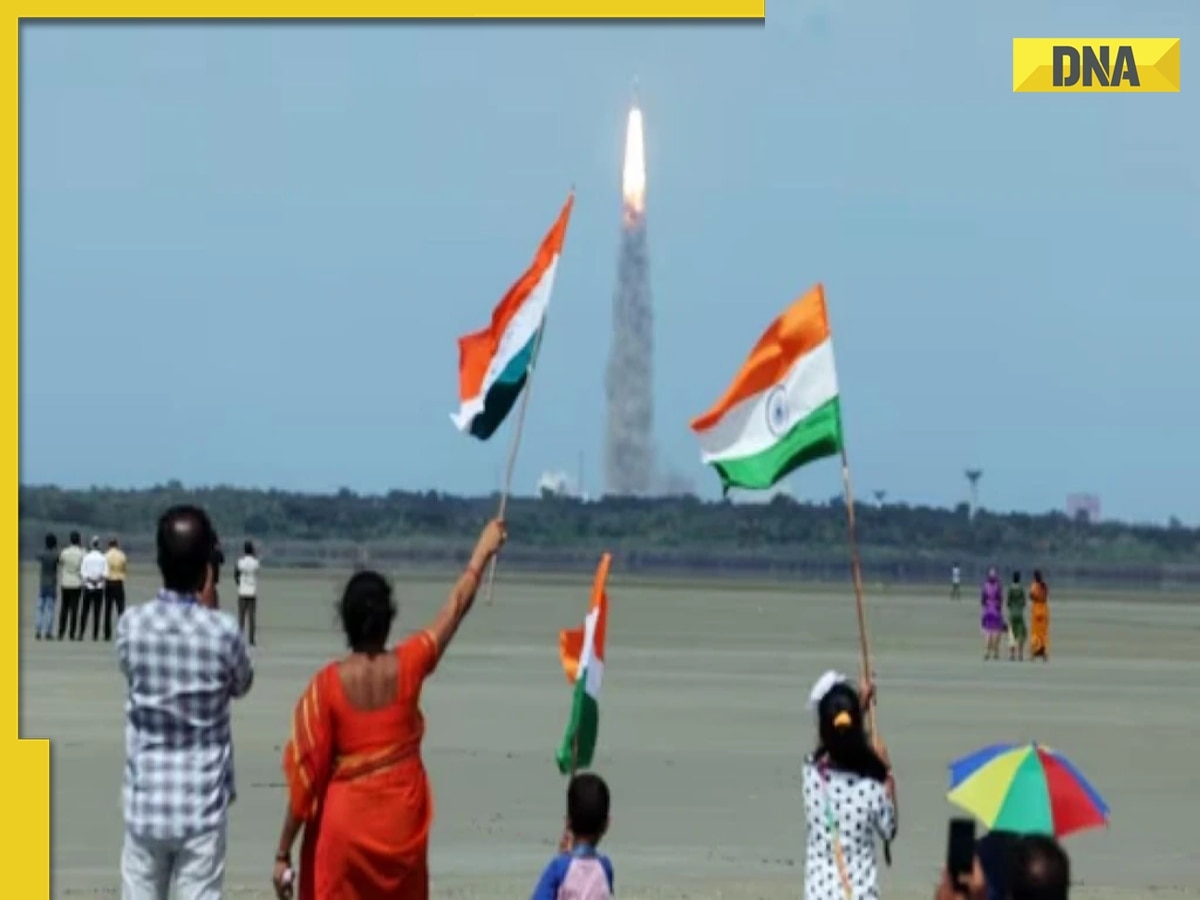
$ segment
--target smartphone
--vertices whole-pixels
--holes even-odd
[[[952,882],[956,884],[959,877],[969,874],[973,869],[975,854],[975,823],[973,819],[954,818],[949,821],[947,853],[947,869]]]

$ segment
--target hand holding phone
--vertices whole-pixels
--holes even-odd
[[[956,896],[969,896],[971,892],[968,883],[974,872],[976,853],[975,823],[973,819],[955,818],[949,821],[946,864],[947,878]]]

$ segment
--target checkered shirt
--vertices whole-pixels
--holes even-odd
[[[163,590],[149,603],[129,609],[118,621],[117,648],[120,665],[129,685],[126,706],[126,757],[123,796],[125,827],[136,836],[162,840],[184,839],[220,826],[235,796],[230,701],[249,693],[254,674],[244,641],[232,616],[199,605],[194,596],[183,596]]]

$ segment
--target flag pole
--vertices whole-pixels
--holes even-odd
[[[523,389],[513,435],[510,444],[498,510],[497,518],[504,519],[523,431],[526,414],[543,337],[549,315],[545,315],[537,333],[526,372],[526,382]],[[487,606],[492,606],[498,556],[493,556],[489,565],[486,601]]]
[[[843,490],[847,513],[848,538],[851,560],[852,577],[855,593],[857,618],[860,641],[860,648],[864,677],[872,679],[870,641],[866,616],[861,561],[857,537],[853,490],[848,458],[843,439],[841,453]],[[866,711],[868,725],[873,735],[875,732],[875,704],[873,699]]]
[[[843,434],[840,451],[842,470],[843,489],[847,512],[848,537],[851,559],[852,577],[854,586],[863,670],[863,676],[871,681],[873,693],[870,703],[865,710],[866,722],[873,743],[878,743],[878,732],[874,691],[874,675],[871,663],[870,641],[866,616],[861,561],[857,537],[852,480]],[[885,860],[890,867],[892,860],[890,842],[885,841],[883,845]]]

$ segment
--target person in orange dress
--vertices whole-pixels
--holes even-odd
[[[425,722],[420,708],[421,690],[473,603],[484,569],[506,539],[503,522],[493,521],[484,528],[466,569],[431,624],[389,650],[387,644],[396,609],[389,582],[375,571],[359,571],[347,583],[339,610],[350,649],[348,656],[325,665],[313,678],[295,708],[291,736],[282,753],[288,796],[272,879],[278,898],[305,900],[427,900],[429,894],[427,860],[428,839],[433,817],[433,798],[420,754]],[[292,862],[292,848],[301,829],[304,833],[297,871]]]
[[[1040,658],[1044,662],[1048,661],[1049,649],[1049,629],[1048,588],[1040,570],[1035,570],[1029,593],[1030,607],[1030,660]]]

